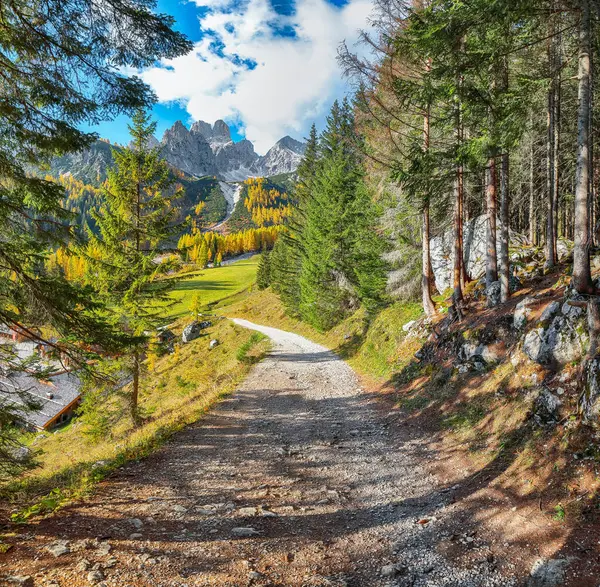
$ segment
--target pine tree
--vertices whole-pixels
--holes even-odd
[[[132,391],[130,397],[130,412],[134,422],[139,422],[138,403],[142,355],[148,343],[148,332],[154,330],[164,318],[164,311],[171,303],[168,293],[177,281],[163,278],[173,269],[172,261],[156,262],[161,246],[178,228],[174,224],[176,212],[172,203],[182,192],[174,188],[174,181],[168,165],[160,156],[158,149],[147,149],[148,139],[154,132],[156,126],[145,112],[137,111],[129,128],[132,138],[131,146],[120,150],[113,150],[115,165],[109,172],[103,191],[105,202],[94,216],[99,230],[99,236],[92,235],[91,243],[100,253],[99,258],[91,258],[91,264],[97,288],[103,300],[110,305],[113,318],[117,325],[137,338],[124,367],[132,374]]]
[[[265,249],[262,253],[259,262],[257,270],[257,286],[259,290],[263,290],[269,287],[271,283],[271,268],[270,259],[271,253]]]
[[[3,236],[0,253],[0,325],[10,328],[21,328],[31,340],[46,341],[84,369],[90,356],[89,349],[97,345],[114,352],[125,341],[102,321],[88,289],[66,281],[60,272],[48,272],[43,268],[50,248],[57,248],[71,235],[74,218],[61,205],[64,195],[63,186],[25,171],[32,166],[37,167],[53,157],[86,148],[98,137],[81,129],[86,122],[93,124],[150,104],[154,98],[153,92],[137,77],[128,77],[124,72],[127,67],[138,69],[152,64],[162,58],[173,58],[190,50],[192,46],[181,34],[172,30],[173,18],[152,13],[154,3],[143,0],[107,0],[100,5],[89,0],[49,0],[45,2],[11,2],[0,5],[2,77],[2,140],[0,146],[0,232]],[[13,420],[7,403],[0,406],[0,468],[11,467],[11,452],[6,448],[3,423]],[[17,358],[0,349],[0,363],[14,371],[24,368]],[[57,340],[44,340],[37,325],[53,333]],[[5,398],[10,396],[10,390],[1,387]]]

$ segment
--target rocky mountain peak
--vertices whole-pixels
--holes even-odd
[[[230,127],[222,120],[217,120],[213,126],[213,138],[223,139],[229,141],[231,140]]]
[[[295,171],[304,153],[305,145],[289,136],[282,137],[264,156],[260,156],[255,152],[253,143],[246,139],[234,142],[231,138],[230,127],[222,120],[217,120],[213,125],[201,120],[194,122],[190,129],[179,120],[165,131],[160,142],[154,137],[150,137],[147,144],[148,148],[160,147],[161,156],[174,167],[194,176],[215,176],[224,181],[242,181],[250,177],[262,176],[266,177]],[[53,169],[56,174],[69,173],[94,185],[103,180],[106,175],[106,170],[112,163],[111,145],[105,142],[99,141],[90,149],[54,160]]]
[[[301,142],[294,139],[288,135],[287,135],[277,141],[276,146],[278,145],[288,149],[299,154],[303,154],[305,150],[305,144]]]
[[[190,130],[191,134],[199,135],[203,137],[208,140],[213,136],[213,131],[212,127],[209,123],[200,120],[193,123]]]

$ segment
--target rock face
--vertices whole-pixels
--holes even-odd
[[[218,120],[212,125],[203,121],[195,121],[189,130],[181,121],[177,121],[173,126],[166,130],[160,142],[152,135],[148,140],[148,148],[159,148],[164,159],[174,167],[192,176],[214,176],[225,181],[242,181],[250,177],[262,176],[266,177],[281,174],[295,172],[302,158],[306,145],[288,136],[281,138],[264,156],[258,156],[251,141],[245,139],[237,142],[232,141],[229,126],[222,120]],[[89,185],[98,186],[105,180],[107,170],[113,163],[112,149],[120,149],[120,145],[112,145],[106,141],[99,140],[83,151],[54,159],[51,164],[50,172],[54,177],[69,174]]]
[[[193,321],[184,328],[182,334],[182,342],[187,343],[192,341],[199,337],[202,330],[211,326],[211,322],[207,321],[197,322],[199,321]]]
[[[523,350],[530,359],[541,364],[555,363],[559,365],[564,365],[581,359],[585,352],[589,337],[583,319],[583,310],[565,303],[561,306],[560,302],[554,301],[547,306],[542,313],[537,327],[528,332],[523,341]]]
[[[517,330],[521,330],[525,327],[530,316],[532,311],[532,306],[535,300],[529,296],[519,302],[516,307],[513,316],[513,327]]]
[[[295,172],[301,160],[305,150],[306,145],[288,136],[281,139],[268,151],[264,157],[260,157],[253,168],[259,174],[267,177],[283,173]]]
[[[210,175],[215,175],[217,171],[213,152],[207,140],[200,134],[191,132],[178,120],[173,126],[165,131],[161,143],[161,151],[164,158],[174,166],[189,174],[197,176]]]
[[[486,238],[487,219],[484,214],[464,223],[463,229],[464,247],[464,260],[467,271],[472,279],[477,279],[485,273]],[[451,229],[439,236],[431,239],[431,255],[432,269],[434,274],[436,287],[439,293],[442,293],[452,286],[453,248],[453,231]],[[511,245],[524,245],[527,241],[525,237],[510,230],[510,237]],[[499,239],[497,244],[498,250],[500,245]]]
[[[195,121],[189,130],[179,121],[172,127],[166,131],[161,143],[163,147],[165,159],[178,168],[193,175],[215,175],[220,179],[228,181],[240,181],[255,176],[269,176],[285,173],[295,172],[301,159],[306,145],[287,136],[283,138],[262,157],[255,152],[253,144],[247,139],[236,142],[232,140],[229,126],[222,120],[218,120],[212,125],[203,121]]]
[[[584,383],[585,387],[583,394],[581,395],[580,406],[584,421],[588,423],[597,423],[600,412],[600,359],[596,358],[587,363],[585,367]]]
[[[89,148],[76,153],[69,154],[54,159],[50,165],[50,174],[55,177],[67,174],[71,175],[89,185],[100,185],[106,178],[106,172],[113,162],[112,151],[113,146],[104,141],[96,141]]]
[[[547,389],[543,389],[535,400],[534,403],[534,420],[540,425],[545,425],[555,423],[558,418],[558,412],[562,403],[559,398]]]

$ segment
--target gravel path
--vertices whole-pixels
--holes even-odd
[[[511,567],[495,559],[491,549],[458,514],[452,488],[443,488],[427,471],[426,461],[436,457],[400,423],[401,415],[362,391],[352,370],[330,351],[297,335],[235,319],[237,324],[266,333],[273,340],[273,352],[256,367],[235,395],[144,462],[130,465],[101,486],[94,497],[39,523],[12,552],[0,559],[4,573],[33,576],[36,585],[193,586],[215,585],[330,586],[510,586],[518,583],[508,577]],[[56,558],[48,549],[62,551]]]

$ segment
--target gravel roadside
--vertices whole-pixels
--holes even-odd
[[[196,424],[181,433],[148,460],[129,465],[101,485],[91,500],[71,505],[54,516],[33,524],[9,553],[0,556],[0,574],[32,578],[32,585],[79,587],[84,585],[129,586],[343,586],[485,587],[519,585],[509,561],[497,560],[493,548],[461,514],[452,496],[456,488],[443,486],[428,472],[427,461],[435,457],[409,427],[400,425],[401,414],[362,391],[352,370],[331,351],[300,336],[236,319],[236,324],[262,332],[273,340],[273,352],[254,369],[237,393]]]

